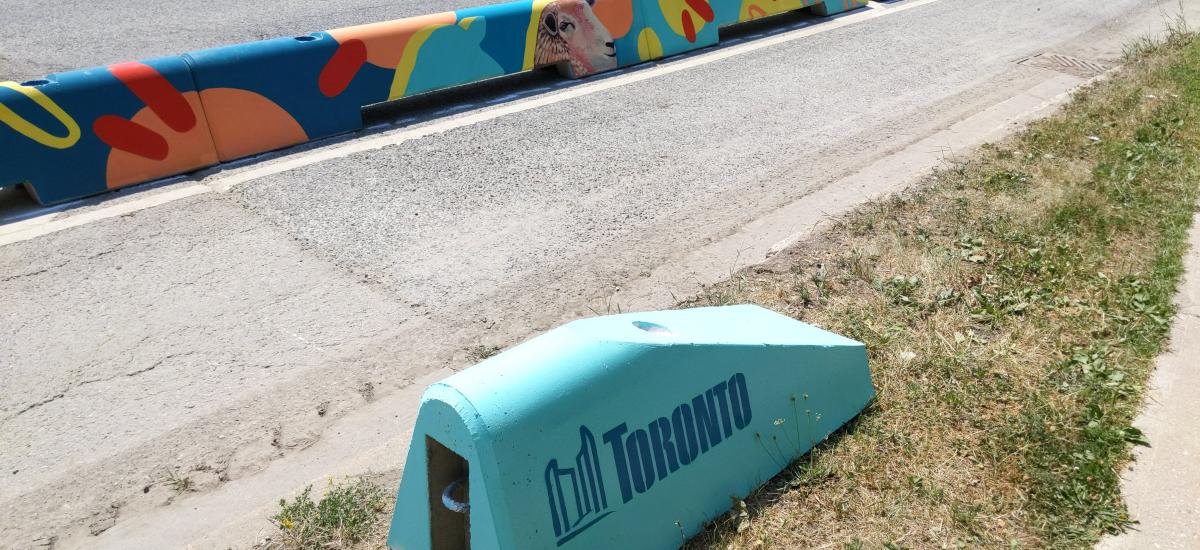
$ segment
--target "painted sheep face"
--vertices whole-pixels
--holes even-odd
[[[592,8],[593,1],[577,0],[559,0],[546,5],[543,10],[539,27],[537,49],[535,56],[540,64],[569,62],[572,76],[576,77],[612,69],[617,67],[616,54],[612,36],[595,15]]]

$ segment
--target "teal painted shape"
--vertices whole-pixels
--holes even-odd
[[[715,24],[721,27],[732,25],[740,22],[740,13],[742,4],[742,0],[709,0],[715,14]]]
[[[506,75],[523,71],[527,36],[531,21],[533,4],[532,0],[520,0],[522,1],[462,9],[456,12],[459,21],[469,17],[482,17],[487,19],[486,35],[480,44],[481,49],[489,55],[502,69]]]
[[[745,496],[860,412],[874,396],[864,345],[753,305],[602,316],[567,324],[431,386],[423,396],[389,534],[388,546],[398,549],[429,549],[431,542],[426,436],[462,456],[469,463],[470,540],[473,550],[560,548],[573,549],[674,548],[728,508],[731,495]]]
[[[866,1],[844,0],[828,0],[813,6],[813,13],[824,16],[831,16],[861,8],[866,6]]]
[[[614,46],[616,51],[618,66],[625,67],[639,64],[650,60],[642,60],[639,54],[638,38],[642,30],[648,27],[647,10],[645,5],[654,4],[653,0],[649,2],[642,0],[632,0],[632,21],[630,29],[625,35],[614,39]]]
[[[487,17],[473,18],[467,28],[463,28],[461,18],[458,24],[445,26],[434,31],[419,49],[416,62],[405,92],[406,96],[461,84],[483,80],[505,74],[505,70],[481,48],[481,44],[487,33]]]

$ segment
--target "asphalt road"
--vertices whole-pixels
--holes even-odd
[[[1158,2],[1147,0],[1016,2],[997,0],[941,0],[727,58],[663,72],[573,97],[589,83],[563,85],[549,72],[406,103],[378,116],[387,126],[357,140],[393,131],[391,114],[413,128],[454,119],[441,108],[453,103],[464,115],[503,107],[511,95],[548,98],[544,105],[386,146],[251,179],[227,192],[205,193],[0,247],[0,525],[0,546],[25,547],[54,536],[59,548],[79,546],[121,521],[181,500],[161,481],[172,475],[193,475],[205,490],[249,476],[326,436],[330,423],[438,368],[467,366],[473,346],[508,345],[580,312],[614,307],[605,298],[662,266],[909,143],[1057,74],[1016,61],[1049,50],[1108,64],[1116,63],[1120,41],[1160,26]],[[0,26],[0,79],[21,79],[52,70],[460,7],[459,3],[224,1],[187,10],[150,2],[10,2]],[[797,25],[830,23],[791,15],[739,32],[743,44]],[[148,191],[115,194],[65,214],[83,213],[187,184],[183,181]],[[204,175],[201,183],[226,178],[237,170]],[[320,144],[294,155],[311,155],[334,145]]]

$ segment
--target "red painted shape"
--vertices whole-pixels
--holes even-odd
[[[173,130],[181,133],[189,131],[197,125],[197,118],[190,105],[181,93],[164,77],[154,68],[139,62],[129,62],[109,66],[110,72],[117,78],[151,109],[165,124]]]
[[[342,43],[334,54],[323,68],[319,76],[318,83],[320,91],[327,97],[334,97],[341,94],[349,85],[363,65],[367,62],[368,54],[365,43],[359,39],[351,39]]]
[[[710,23],[714,21],[715,15],[711,5],[705,0],[685,0],[687,5],[697,12],[698,15],[706,22]]]
[[[685,35],[685,37],[689,43],[694,43],[696,40],[696,33],[693,21],[689,11],[681,11],[681,21]]]
[[[768,14],[763,9],[756,5],[752,5],[747,8],[747,12],[751,20],[752,19],[756,19],[764,17]]]
[[[152,160],[159,161],[166,159],[169,151],[169,144],[162,135],[138,123],[113,115],[106,115],[97,119],[93,124],[93,132],[105,143],[113,148]]]

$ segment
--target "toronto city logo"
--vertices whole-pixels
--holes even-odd
[[[607,451],[601,456],[593,432],[586,426],[580,426],[580,448],[573,461],[550,459],[545,470],[545,482],[551,520],[558,547],[565,544],[612,513],[617,502],[610,503],[601,465],[603,459],[611,460],[622,505],[628,503],[638,495],[649,491],[655,484],[700,459],[702,455],[749,424],[752,414],[746,379],[742,373],[738,373],[706,390],[689,401],[678,404],[672,411],[630,431],[628,423],[622,422],[603,433],[601,439]]]

